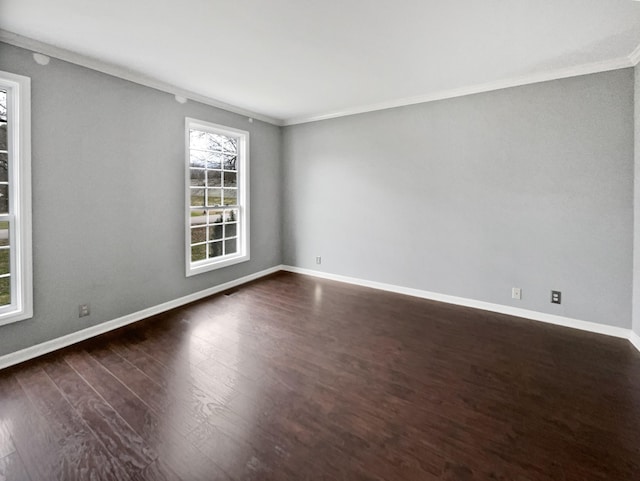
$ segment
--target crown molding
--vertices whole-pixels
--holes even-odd
[[[639,62],[640,64],[640,45],[629,54],[629,59],[633,66],[638,65]]]
[[[284,125],[281,120],[223,102],[213,98],[196,93],[146,75],[142,73],[86,55],[52,45],[2,29],[0,29],[0,41],[9,44],[62,60],[71,63],[126,80],[180,97],[188,99],[234,113],[279,126]]]
[[[632,55],[639,57],[640,52],[637,48],[631,55],[610,60],[580,65],[567,68],[551,70],[534,74],[464,87],[456,89],[446,90],[428,94],[361,106],[323,114],[285,119],[283,125],[287,126],[318,121],[405,106],[442,100],[526,85],[608,71],[631,67],[635,65],[632,59]]]
[[[151,77],[139,72],[89,56],[58,47],[8,31],[0,29],[0,41],[91,69],[181,97],[278,126],[289,126],[376,111],[454,98],[549,81],[632,67],[640,63],[640,45],[627,56],[609,60],[542,72],[533,74],[421,95],[354,107],[327,113],[319,113],[313,115],[287,118],[283,120],[238,107],[176,86]]]

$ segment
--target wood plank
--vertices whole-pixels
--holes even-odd
[[[70,404],[80,416],[96,437],[113,457],[129,472],[143,470],[156,459],[157,453],[148,447],[144,441],[118,414],[115,410],[62,359],[52,359],[42,366],[44,370],[54,382]]]
[[[49,449],[59,449],[60,460],[59,468],[59,479],[70,480],[92,479],[99,480],[128,480],[129,477],[121,464],[111,456],[89,428],[42,369],[44,361],[17,373],[17,379],[29,399],[46,420],[51,429],[51,434],[54,439]]]
[[[147,475],[152,479],[164,480],[207,481],[212,479],[227,480],[227,475],[198,448],[187,442],[185,438],[162,417],[155,412],[139,397],[96,360],[86,352],[74,352],[66,355],[65,360],[93,386],[96,390],[158,455],[157,460],[140,473],[132,473],[132,479],[144,479]]]
[[[0,373],[0,404],[2,408],[2,418],[9,430],[16,449],[24,463],[25,467],[33,481],[39,481],[64,480],[62,465],[65,461],[57,447],[59,437],[55,435],[48,421],[37,411],[20,385],[14,377],[13,373],[27,368],[27,366],[8,370]]]
[[[37,361],[0,373],[0,459],[21,459],[31,481],[73,479],[100,460],[113,467],[109,475],[119,476],[118,467],[132,480],[189,480],[232,479],[395,481],[399,480],[636,481],[640,470],[640,356],[624,341],[492,313],[287,273],[279,273],[238,288],[232,296],[218,295],[162,314]],[[105,469],[95,469],[95,479],[107,479]]]
[[[15,447],[11,435],[10,427],[11,421],[0,416],[0,458],[7,456],[15,452]]]
[[[22,460],[17,452],[14,452],[6,456],[0,458],[0,481],[30,481],[31,479],[27,472]]]

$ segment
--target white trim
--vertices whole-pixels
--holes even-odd
[[[0,318],[0,326],[31,318],[33,313],[32,238],[31,178],[31,101],[30,78],[8,72],[0,71],[0,82],[7,90],[9,132],[8,136],[10,197],[10,216],[12,220],[10,235],[10,244],[12,248],[12,262],[16,265],[12,268],[11,279],[12,303],[9,310],[4,308]]]
[[[585,321],[534,311],[465,298],[389,284],[350,277],[285,265],[281,270],[367,287],[452,304],[505,314],[528,319],[591,332],[630,340],[630,330],[623,328]]]
[[[121,66],[29,38],[0,28],[0,41],[88,68],[181,97],[262,121],[278,126],[288,126],[375,111],[459,97],[548,81],[632,67],[640,62],[640,46],[627,56],[609,60],[542,72],[529,75],[469,86],[412,97],[392,100],[385,102],[359,106],[337,111],[284,119],[280,119],[245,109],[190,91]]]
[[[0,42],[6,43],[91,69],[174,95],[228,111],[279,126],[283,125],[281,120],[249,110],[238,107],[216,99],[193,92],[133,70],[92,57],[52,45],[2,29],[0,29]]]
[[[275,266],[264,270],[173,300],[109,321],[51,340],[8,354],[0,356],[0,370],[11,366],[77,343],[147,318],[152,316],[198,300],[277,272],[281,270],[281,266]]]
[[[640,63],[640,45],[637,46],[629,55],[629,59],[632,64],[634,66]]]
[[[640,337],[631,330],[551,315],[478,301],[365,280],[285,265],[278,265],[273,267],[158,305],[51,340],[15,352],[0,356],[0,370],[14,365],[69,346],[181,306],[280,271],[292,272],[377,289],[443,302],[497,312],[583,330],[627,339],[640,351]]]
[[[560,69],[545,71],[529,75],[479,84],[412,97],[392,100],[385,102],[355,107],[328,113],[321,113],[314,115],[284,119],[283,125],[287,126],[335,118],[405,106],[453,98],[499,90],[514,87],[579,76],[631,67],[635,65],[630,56],[605,61],[586,64]]]
[[[185,275],[188,277],[250,260],[250,182],[249,178],[250,166],[250,133],[247,131],[187,117],[185,121],[185,255]],[[239,212],[240,220],[237,224],[237,253],[229,256],[223,256],[219,258],[209,258],[193,263],[191,259],[191,221],[190,148],[190,129],[237,138],[238,144],[237,160],[238,164],[237,185],[239,195],[236,208]],[[229,208],[228,206],[221,206],[220,209]],[[205,245],[210,242],[207,238]]]

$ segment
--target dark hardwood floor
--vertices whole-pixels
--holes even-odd
[[[185,480],[456,480],[545,481],[640,480],[640,354],[626,341],[495,314],[287,273],[278,273],[226,294],[221,294],[10,369],[0,371],[0,480]]]

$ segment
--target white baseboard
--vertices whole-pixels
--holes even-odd
[[[280,265],[170,301],[57,338],[0,357],[0,370],[108,332],[172,309],[249,282],[282,270],[391,292],[468,307],[491,311],[591,332],[627,339],[640,351],[640,336],[628,329],[611,326],[507,306],[394,285],[285,265]]]
[[[170,301],[115,319],[51,340],[11,353],[0,356],[0,370],[88,339],[169,310],[198,300],[282,270],[281,266],[274,267],[234,280],[216,286]]]
[[[366,287],[432,300],[499,313],[581,330],[615,337],[627,339],[640,351],[640,338],[629,329],[612,326],[534,311],[475,300],[389,284],[322,272],[314,270],[284,265],[283,270]],[[635,335],[635,340],[631,337]]]

